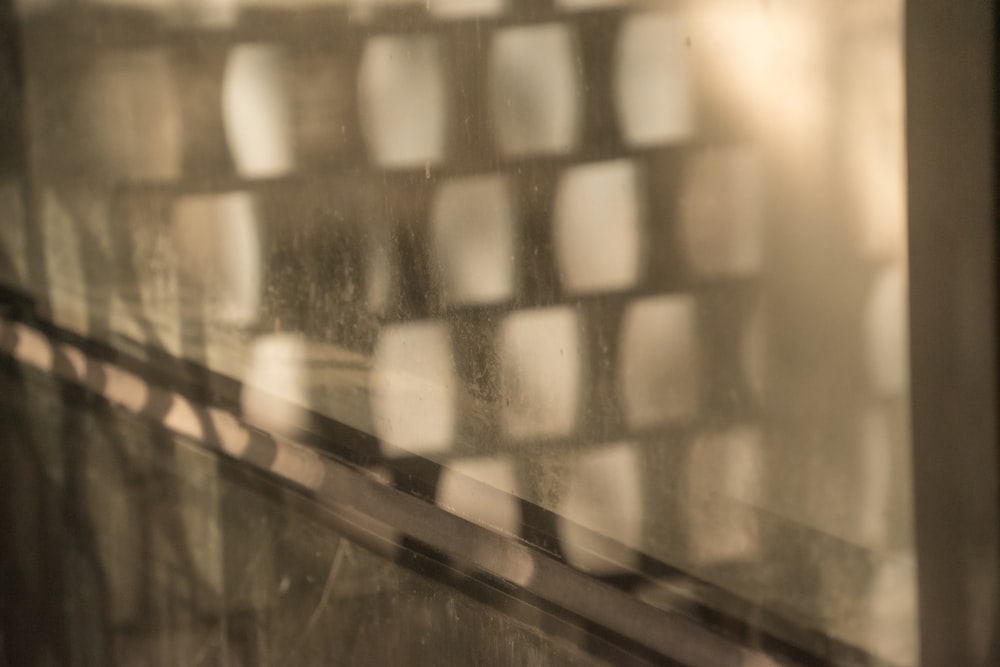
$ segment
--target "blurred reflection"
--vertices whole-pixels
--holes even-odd
[[[437,504],[478,523],[510,535],[517,535],[520,522],[520,510],[516,499],[517,485],[513,466],[510,461],[494,459],[465,459],[455,461],[445,473],[437,488]]]

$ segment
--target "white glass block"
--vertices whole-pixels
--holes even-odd
[[[186,250],[175,242],[175,235],[171,225],[150,224],[141,213],[131,213],[124,220],[124,232],[130,237],[131,257],[123,257],[119,261],[131,261],[136,273],[136,282],[133,286],[120,284],[111,297],[111,325],[115,331],[136,341],[151,344],[156,339],[156,344],[172,354],[180,355],[183,318],[181,306],[182,261],[187,261],[180,253]]]
[[[297,427],[306,425],[306,411],[309,405],[308,384],[308,375],[306,367],[306,340],[299,334],[274,334],[257,338],[252,344],[249,361],[243,379],[244,383],[241,394],[241,404],[244,416],[247,420],[265,427]]]
[[[510,297],[514,288],[514,214],[511,196],[505,177],[499,176],[477,176],[445,183],[437,192],[432,207],[431,222],[434,253],[440,268],[443,289],[447,302],[476,303],[501,301]]]
[[[637,169],[628,159],[574,167],[565,172],[559,185],[555,204],[554,233],[559,265],[563,281],[569,290],[580,292],[622,289],[634,286],[643,265],[644,211],[641,203]]]
[[[625,140],[635,147],[678,142],[690,136],[694,125],[687,41],[689,37],[689,29],[681,19],[671,14],[634,14],[625,20],[619,40],[615,71],[615,100]]]
[[[639,300],[630,304],[625,312],[622,325],[619,382],[621,389],[626,420],[632,428],[644,428],[665,423],[689,420],[695,416],[699,401],[699,362],[700,352],[696,337],[696,304],[691,296],[667,296]]]
[[[428,8],[432,14],[445,18],[463,18],[479,16],[491,16],[500,13],[505,8],[505,0],[426,0]]]
[[[688,517],[689,542],[692,560],[700,565],[738,561],[749,561],[758,557],[760,547],[759,538],[759,510],[755,507],[761,494],[763,457],[759,433],[747,426],[723,432],[704,435],[697,440],[692,448],[684,481],[687,490],[684,503]]]
[[[636,452],[633,443],[622,443],[581,454],[570,468],[568,489],[559,507],[559,534],[563,551],[571,564],[586,571],[604,574],[634,568],[634,549],[641,547],[643,515],[642,489]],[[611,544],[597,536],[608,538],[619,544]]]
[[[359,98],[362,130],[374,162],[384,167],[397,168],[424,167],[438,162],[444,157],[447,127],[446,86],[439,44],[433,37],[424,35],[381,36],[370,39],[364,49],[359,72]]]
[[[505,432],[514,439],[557,437],[571,434],[576,424],[583,371],[578,319],[570,307],[519,311],[509,316],[502,324],[499,344],[503,409],[502,421]]]
[[[567,11],[582,10],[588,10],[611,7],[623,6],[631,4],[632,0],[556,0],[556,6]]]
[[[903,396],[909,387],[908,290],[905,269],[899,266],[892,266],[883,270],[877,277],[871,290],[866,310],[865,324],[869,373],[876,390],[883,395]]]
[[[692,158],[684,175],[680,203],[680,235],[685,247],[689,266],[696,275],[710,277],[747,275],[759,271],[762,251],[762,168],[754,152],[744,148],[708,149]]]
[[[446,510],[497,531],[511,535],[519,535],[521,516],[516,493],[517,488],[513,465],[509,461],[493,459],[466,459],[449,462],[437,485],[437,504]]]
[[[293,133],[289,94],[289,73],[286,55],[281,48],[263,44],[243,44],[233,48],[227,60],[222,93],[222,109],[227,139],[238,173],[250,177],[278,176],[291,170],[294,165]]]
[[[26,18],[36,14],[42,14],[52,11],[53,7],[58,6],[60,0],[14,0],[14,4],[16,15]]]
[[[376,435],[387,445],[387,452],[392,453],[393,448],[399,448],[414,454],[424,455],[447,450],[451,447],[455,420],[455,398],[456,382],[449,331],[445,322],[423,321],[391,326],[383,330],[377,343],[371,375],[372,407]]]
[[[221,30],[233,27],[238,20],[240,8],[240,0],[176,0],[181,9],[179,13],[183,20],[205,28]]]
[[[568,152],[576,144],[581,114],[578,89],[576,45],[571,34],[565,26],[552,24],[504,29],[496,34],[492,45],[490,70],[491,117],[500,149],[505,155],[514,156],[530,154],[555,154]]]
[[[181,158],[181,125],[179,105],[179,90],[171,65],[169,52],[163,48],[102,54],[86,72],[81,87],[83,97],[76,112],[82,114],[85,130],[89,131],[97,153],[98,164],[107,165],[114,177],[130,181],[145,180],[169,180],[179,177]]]
[[[239,326],[248,326],[256,320],[259,308],[262,278],[261,251],[256,209],[251,196],[243,191],[225,194],[190,196],[177,201],[173,210],[172,231],[178,258],[190,275],[203,284],[211,305],[209,316],[216,321]]]

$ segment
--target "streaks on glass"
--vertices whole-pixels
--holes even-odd
[[[620,383],[626,418],[631,427],[641,429],[673,422],[685,423],[694,418],[698,411],[699,397],[699,350],[696,335],[696,306],[691,296],[669,296],[636,300],[629,305],[624,317],[620,353]]]
[[[584,364],[576,315],[569,307],[540,310],[524,310],[508,316],[503,323],[499,346],[504,430],[514,440],[567,436],[573,433],[577,423],[579,398]]]
[[[694,117],[692,88],[685,22],[676,14],[660,13],[656,14],[634,14],[625,19],[619,39],[616,64],[616,100],[623,133],[628,144],[638,147],[683,141],[693,134]]]

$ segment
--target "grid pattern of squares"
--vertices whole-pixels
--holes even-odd
[[[479,2],[337,3],[292,11],[246,6],[213,28],[171,24],[143,11],[108,9],[100,49],[83,43],[60,56],[34,57],[75,80],[70,124],[44,123],[74,134],[37,136],[32,149],[40,174],[86,180],[105,198],[42,202],[48,239],[78,239],[82,261],[51,253],[49,277],[56,314],[92,332],[99,312],[128,311],[123,332],[228,371],[228,362],[212,356],[251,335],[288,336],[292,346],[275,346],[273,365],[304,365],[300,378],[259,380],[281,395],[283,385],[309,384],[300,397],[313,409],[373,431],[399,470],[415,455],[444,463],[432,485],[439,505],[510,534],[533,530],[518,501],[465,488],[474,479],[534,502],[567,519],[561,526],[540,526],[560,538],[553,549],[583,569],[604,573],[639,567],[635,548],[680,563],[753,562],[764,548],[758,504],[770,458],[763,441],[775,437],[765,391],[769,354],[782,341],[761,311],[767,206],[765,170],[754,146],[699,120],[708,116],[682,13],[624,2],[483,1]],[[893,362],[901,335],[886,315],[906,289],[898,266],[859,255],[848,259],[862,285],[851,298],[844,389],[858,394],[843,413],[859,424],[857,460],[892,466],[893,442],[905,442],[905,371]],[[65,89],[34,90],[34,111],[66,115]],[[113,276],[86,275],[95,258],[111,258]],[[621,554],[594,537],[587,528],[626,545]],[[55,29],[87,34],[87,24],[71,20]],[[81,288],[87,313],[73,315]]]

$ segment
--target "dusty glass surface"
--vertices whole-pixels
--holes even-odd
[[[264,426],[299,423],[309,409],[376,435],[389,457],[421,456],[446,465],[435,492],[439,505],[512,535],[520,528],[517,506],[485,507],[463,483],[471,477],[536,503],[567,519],[556,528],[570,564],[603,575],[637,570],[636,551],[681,568],[765,607],[902,665],[917,660],[909,466],[905,199],[901,0],[634,0],[481,0],[238,2],[24,0],[19,6],[26,74],[24,111],[35,250],[25,240],[23,207],[14,196],[3,214],[3,238],[13,279],[46,300],[55,323],[111,342],[139,341],[244,381],[243,414]],[[598,555],[582,527],[627,547]]]

